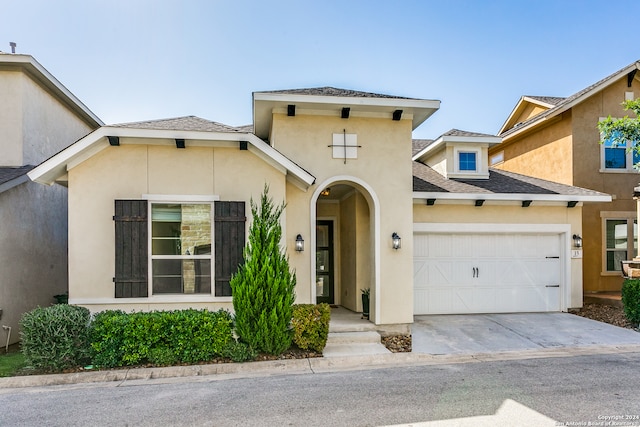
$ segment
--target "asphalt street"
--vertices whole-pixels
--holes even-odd
[[[622,425],[640,426],[640,400],[637,387],[640,382],[640,353],[625,353],[435,365],[288,375],[256,376],[247,378],[197,377],[9,389],[0,390],[0,425],[23,426],[156,426],[160,425],[195,426],[377,426],[492,415],[509,399],[555,421],[560,425],[585,425],[614,419]],[[503,420],[504,425],[519,425],[516,420]]]

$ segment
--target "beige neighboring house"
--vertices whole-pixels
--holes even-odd
[[[9,344],[19,341],[18,323],[22,314],[38,306],[47,306],[54,302],[54,295],[67,292],[67,190],[62,186],[45,187],[29,181],[27,173],[37,165],[70,144],[103,124],[93,113],[39,63],[32,56],[0,53],[0,164],[0,298],[1,317],[0,344],[4,346],[11,332]]]
[[[64,184],[69,190],[69,301],[97,311],[106,309],[141,310],[185,308],[233,309],[229,280],[241,259],[251,219],[249,202],[258,199],[266,183],[275,202],[287,202],[283,218],[283,243],[297,277],[296,296],[299,303],[327,302],[361,312],[361,290],[371,289],[371,320],[383,330],[406,331],[416,312],[557,311],[581,304],[581,258],[571,256],[571,235],[581,232],[581,203],[610,199],[605,194],[487,170],[487,149],[500,138],[474,135],[446,135],[420,150],[413,152],[412,132],[440,107],[440,101],[401,97],[324,87],[253,93],[253,124],[237,128],[191,116],[101,127],[28,172],[31,179],[42,184]],[[525,277],[520,285],[502,280],[496,285],[487,282],[505,266]],[[549,264],[548,276],[527,277],[541,263]],[[472,152],[460,166],[457,155]],[[423,299],[439,301],[433,311]],[[476,295],[487,304],[473,305]],[[527,304],[534,294],[538,305]]]
[[[612,203],[594,203],[583,206],[582,223],[584,292],[589,293],[608,291],[620,291],[622,282],[620,261],[632,259],[637,253],[637,213],[633,194],[640,178],[632,165],[640,160],[635,153],[627,152],[627,147],[614,147],[609,143],[599,144],[600,136],[597,125],[600,120],[609,116],[616,118],[634,114],[621,108],[622,101],[640,98],[640,62],[635,62],[567,98],[531,96],[522,96],[500,130],[502,143],[490,148],[491,165],[502,170],[516,172],[561,183],[587,188],[612,195]]]

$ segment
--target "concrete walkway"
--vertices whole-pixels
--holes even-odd
[[[342,307],[332,307],[329,334],[326,346],[322,353],[325,358],[330,358],[352,356],[382,355],[391,353],[385,346],[381,344],[381,336],[376,330],[376,325],[366,319],[363,319],[361,313],[356,313]]]

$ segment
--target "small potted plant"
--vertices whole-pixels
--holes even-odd
[[[366,318],[367,320],[369,319],[370,293],[370,288],[363,288],[362,290],[361,288],[362,296],[362,305],[363,309],[362,318]]]

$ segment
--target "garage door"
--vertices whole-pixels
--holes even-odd
[[[421,234],[414,235],[414,314],[445,314],[560,311],[560,293],[562,288],[560,234]]]

